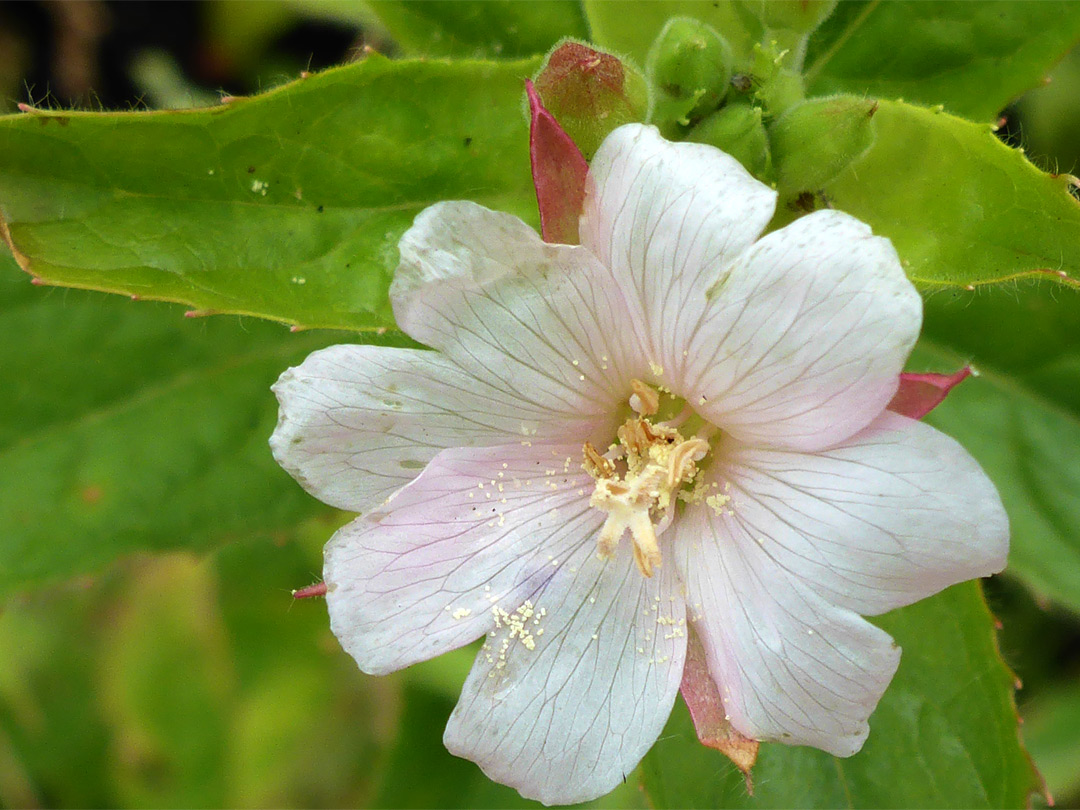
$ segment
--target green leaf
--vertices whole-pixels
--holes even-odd
[[[182,553],[133,559],[112,567],[93,583],[36,593],[7,603],[0,620],[0,786],[5,806],[123,807],[368,807],[378,767],[398,716],[399,694],[393,679],[365,678],[331,635],[324,605],[317,600],[292,605],[289,588],[306,582],[319,564],[321,543],[332,527],[320,524],[281,534],[276,539],[233,544],[202,561]]]
[[[102,660],[101,704],[111,726],[124,728],[123,751],[111,768],[122,807],[211,807],[223,805],[227,788],[226,775],[220,767],[229,746],[227,710],[235,679],[225,631],[217,611],[212,609],[213,581],[205,569],[193,566],[192,561],[176,556],[147,565],[129,584],[123,607],[102,634],[100,655]]]
[[[370,0],[362,4],[379,20],[406,55],[425,57],[515,58],[545,53],[564,37],[586,38],[587,32],[580,4],[574,0],[531,0],[527,3],[511,0],[427,0],[423,3],[404,0]]]
[[[289,590],[312,581],[321,567],[322,546],[337,524],[317,518],[290,532],[292,542],[259,540],[225,546],[211,557],[216,597],[214,604],[231,638],[236,687],[229,702],[229,759],[218,766],[229,783],[225,807],[325,807],[368,806],[378,776],[375,764],[388,746],[400,712],[399,689],[391,679],[365,677],[331,634],[324,601],[316,599],[294,604]]]
[[[889,2],[843,2],[810,40],[806,64],[807,89],[814,95],[849,93],[935,105],[941,104],[952,113],[981,121],[993,121],[1006,104],[1038,83],[1080,37],[1080,6],[1073,2],[1029,2],[1022,0],[967,2],[912,0]]]
[[[734,52],[736,70],[745,69],[749,61],[753,46],[762,37],[761,24],[754,15],[739,3],[726,0],[705,3],[692,0],[660,0],[642,3],[635,0],[582,0],[593,43],[630,57],[642,68],[645,64],[650,47],[668,20],[673,17],[691,17],[707,23],[723,36]]]
[[[111,789],[109,751],[102,743],[109,731],[97,708],[95,683],[97,662],[86,644],[95,626],[103,620],[98,599],[83,586],[53,595],[47,605],[5,604],[0,616],[0,691],[0,801],[6,807],[116,807]]]
[[[148,113],[34,113],[0,118],[0,212],[7,224],[11,244],[23,268],[50,283],[184,302],[200,310],[257,315],[306,326],[355,329],[393,325],[386,291],[396,263],[398,238],[421,209],[441,199],[467,199],[537,220],[529,170],[527,124],[522,112],[523,82],[539,62],[393,62],[374,55],[360,63],[322,73],[256,97],[208,110]]]
[[[419,687],[407,687],[404,691],[405,706],[398,733],[398,739],[383,770],[384,777],[373,806],[389,808],[459,808],[482,807],[527,808],[542,806],[521,798],[513,789],[490,782],[472,762],[452,756],[442,745],[443,730],[455,700]],[[423,778],[417,778],[418,773],[423,773]]]
[[[969,360],[981,374],[957,387],[926,420],[958,439],[977,459],[996,484],[1010,517],[1012,540],[1008,569],[1039,593],[1080,611],[1080,467],[1076,464],[1080,443],[1080,292],[1030,283],[970,293],[944,293],[932,296],[926,302],[924,336],[910,366],[919,370],[950,370]]]
[[[196,321],[182,318],[178,308],[110,299],[96,294],[34,288],[5,256],[0,271],[0,327],[7,337],[0,346],[0,365],[5,371],[5,396],[0,398],[0,581],[1,594],[95,570],[125,553],[174,548],[207,549],[231,540],[275,533],[324,510],[275,465],[266,444],[276,420],[277,404],[268,387],[284,369],[339,335],[292,334],[278,325],[227,318]]]
[[[1023,154],[1002,144],[987,125],[974,124],[947,114],[902,103],[882,101],[875,115],[876,139],[872,148],[822,189],[806,189],[781,201],[779,221],[801,210],[801,200],[820,192],[831,206],[854,215],[893,241],[912,281],[926,287],[966,287],[1033,275],[1072,285],[1080,285],[1080,206],[1068,191],[1074,178],[1044,174],[1024,158]],[[815,159],[804,150],[801,155],[808,161]]]
[[[998,654],[992,619],[976,583],[964,583],[924,601],[875,619],[904,648],[899,671],[870,720],[871,734],[861,753],[843,760],[813,749],[763,743],[754,773],[754,797],[748,798],[741,774],[720,753],[698,744],[689,716],[681,704],[643,766],[645,789],[655,807],[717,808],[722,807],[1025,807],[1035,784],[1034,773],[1019,742],[1011,674]]]
[[[1075,806],[1080,796],[1080,691],[1074,682],[1050,692],[1041,694],[1033,701],[1030,711],[1025,712],[1023,736],[1047,784],[1049,791],[1063,807]]]

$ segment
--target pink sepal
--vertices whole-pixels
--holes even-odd
[[[901,373],[899,389],[886,409],[911,418],[920,419],[932,410],[943,401],[951,389],[973,373],[970,366],[966,366],[952,374],[920,373]]]
[[[689,710],[700,742],[725,754],[744,773],[748,792],[753,795],[750,771],[756,760],[760,742],[746,737],[735,730],[727,719],[721,696],[715,682],[709,673],[704,646],[692,626],[687,626],[687,654],[680,691]]]
[[[581,152],[551,114],[544,108],[532,82],[527,79],[526,86],[531,113],[530,136],[530,156],[533,179],[540,213],[542,238],[548,243],[579,244],[578,222],[582,210],[588,166]]]

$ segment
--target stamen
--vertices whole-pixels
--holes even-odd
[[[602,559],[608,559],[614,555],[618,542],[626,528],[622,520],[613,513],[609,513],[598,537],[598,556]]]
[[[632,393],[629,401],[631,408],[641,416],[648,416],[657,413],[659,406],[659,394],[655,389],[638,379],[634,378],[630,382]]]
[[[647,460],[650,448],[660,442],[669,444],[680,435],[677,431],[658,425],[654,425],[642,419],[629,419],[618,429],[617,434],[620,442],[626,449],[631,469],[634,473],[633,462],[635,457],[639,460]]]
[[[614,475],[615,470],[612,462],[602,456],[591,442],[585,442],[583,449],[584,460],[582,466],[589,475],[595,479],[608,478]]]
[[[659,411],[659,396],[657,391],[639,380],[633,380],[630,404],[640,417],[628,419],[617,431],[618,441],[602,456],[592,443],[584,443],[582,468],[597,482],[589,504],[607,513],[597,539],[598,555],[602,560],[613,556],[623,535],[629,533],[635,565],[644,577],[650,577],[661,564],[661,553],[658,538],[671,523],[675,512],[676,495],[683,496],[682,487],[693,482],[698,472],[697,463],[705,457],[710,447],[707,437],[717,430],[709,425],[692,438],[684,439],[677,428],[693,416],[693,410],[687,406],[671,421],[655,424],[644,418]]]
[[[669,458],[668,475],[668,488],[673,490],[682,483],[692,479],[691,470],[695,467],[695,463],[704,458],[709,448],[708,442],[698,436],[683,442],[672,450]]]
[[[654,568],[661,564],[661,555],[654,527],[647,512],[636,512],[630,527],[633,544],[634,559],[640,572],[647,578],[651,578]]]

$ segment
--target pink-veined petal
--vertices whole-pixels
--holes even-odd
[[[813,454],[739,446],[723,452],[722,477],[730,484],[727,523],[758,542],[755,552],[818,592],[826,601],[865,614],[877,614],[920,600],[956,583],[998,572],[1005,566],[1009,538],[1008,519],[995,488],[980,467],[958,443],[928,425],[885,411],[872,425],[841,444]]]
[[[493,624],[492,607],[513,603],[515,607],[539,591],[556,572],[556,563],[582,547],[595,554],[595,537],[604,516],[588,506],[592,479],[580,470],[580,445],[517,444],[478,449],[456,448],[443,451],[431,461],[421,475],[391,498],[386,506],[364,515],[337,532],[326,548],[324,574],[332,631],[365,673],[384,674],[462,646],[487,632]]]
[[[654,127],[632,124],[617,128],[607,137],[591,163],[580,230],[582,244],[594,252],[628,290],[647,335],[648,360],[666,373],[654,374],[654,382],[678,380],[684,359],[682,353],[706,306],[706,292],[720,277],[726,264],[752,244],[772,217],[777,193],[752,177],[735,159],[717,149],[701,144],[667,142]]]
[[[688,508],[677,525],[676,558],[687,589],[688,611],[706,652],[709,668],[718,684],[727,714],[734,728],[749,738],[813,746],[838,756],[850,756],[860,749],[869,731],[868,720],[898,666],[900,650],[888,635],[848,609],[827,603],[806,584],[775,563],[741,524],[701,503]]]
[[[579,445],[537,444],[443,450],[413,482],[397,493],[385,507],[371,512],[338,531],[326,547],[325,575],[330,622],[335,635],[365,673],[382,675],[463,645],[490,630],[494,605],[518,604],[544,588],[563,559],[582,547],[595,554],[595,536],[604,516],[589,506],[592,479],[581,470]]]
[[[522,399],[492,376],[469,374],[436,352],[359,345],[338,345],[313,353],[302,364],[283,373],[273,388],[280,402],[279,421],[270,442],[276,460],[314,496],[338,508],[360,512],[381,502],[391,493],[415,478],[436,453],[448,447],[480,446],[556,437],[567,442],[605,441],[615,428],[612,414],[597,417],[556,415],[535,398]]]
[[[610,414],[629,397],[628,380],[641,374],[643,355],[621,290],[607,269],[584,247],[547,244],[521,221],[465,201],[436,204],[422,212],[400,242],[401,262],[390,292],[398,325],[413,338],[442,351],[465,370],[478,376],[490,375],[519,398],[570,416]]]
[[[544,240],[551,243],[579,244],[578,225],[582,209],[588,165],[577,146],[542,103],[532,81],[525,81],[530,110],[530,161],[541,221]]]
[[[922,301],[905,275],[890,241],[873,235],[868,226],[841,212],[827,210],[810,214],[763,238],[730,265],[710,295],[712,302],[688,345],[685,377],[674,386],[702,416],[743,441],[793,449],[814,450],[842,441],[870,423],[886,406],[897,390],[898,377],[921,327]]]
[[[953,374],[927,373],[901,373],[898,390],[888,405],[888,410],[915,419],[920,419],[944,401],[951,389],[973,374],[971,366],[965,366]]]
[[[679,686],[686,648],[684,603],[673,566],[662,566],[650,580],[642,577],[633,563],[630,543],[623,542],[610,560],[598,560],[595,547],[583,547],[561,562],[554,576],[529,599],[536,621],[526,624],[532,640],[526,644],[505,625],[495,629],[480,651],[443,737],[449,751],[477,762],[490,778],[517,788],[523,795],[552,805],[585,801],[611,790],[631,772],[658,737],[670,713]],[[520,605],[507,604],[510,612]]]

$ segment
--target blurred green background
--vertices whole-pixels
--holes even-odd
[[[142,491],[142,509],[112,515],[108,489],[74,475],[67,482],[3,481],[4,512],[34,527],[41,541],[85,550],[105,530],[135,537],[161,554],[136,553],[89,576],[65,582],[45,576],[33,590],[4,588],[0,628],[0,803],[4,806],[245,806],[509,807],[530,805],[511,790],[490,784],[474,765],[446,754],[440,736],[472,657],[467,649],[387,678],[364,677],[332,638],[321,601],[293,603],[289,591],[319,578],[322,544],[343,517],[313,502],[272,463],[266,444],[277,410],[268,386],[282,368],[337,337],[328,333],[291,337],[279,326],[233,317],[194,321],[182,318],[182,308],[62,289],[35,289],[6,254],[0,257],[0,351],[6,395],[0,403],[0,452],[6,459],[98,452],[107,471],[108,443],[148,440],[148,453],[177,453],[177,461],[201,472]],[[251,2],[150,3],[57,2],[0,5],[0,108],[13,113],[17,103],[92,109],[173,108],[216,104],[223,94],[248,95],[310,71],[351,60],[370,47],[392,56],[402,48],[438,56],[447,50],[454,4],[425,4],[424,14],[444,21],[407,44],[392,40],[379,18],[415,12],[398,4]],[[1024,739],[1062,808],[1080,806],[1080,619],[1003,576],[987,585],[991,605],[1000,620],[1002,651],[1025,685],[1018,695]],[[1080,50],[1057,66],[1050,82],[1007,109],[1001,135],[1046,169],[1076,173],[1080,153]],[[545,50],[542,31],[495,29],[477,55],[508,57]],[[253,387],[267,394],[226,424],[202,419],[207,397],[239,397]],[[633,777],[598,806],[645,807]],[[50,536],[50,513],[65,513],[64,528],[79,537]],[[235,450],[227,459],[201,459],[199,446],[222,446]]]

